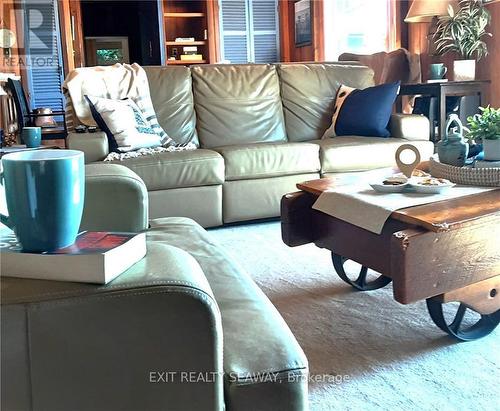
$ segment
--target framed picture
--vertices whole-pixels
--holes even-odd
[[[87,66],[103,66],[112,65],[118,63],[130,63],[129,58],[129,50],[128,37],[109,36],[107,37],[85,37],[85,47],[87,63]]]
[[[311,6],[311,0],[300,0],[294,3],[295,11],[294,15],[295,29],[295,46],[299,47],[313,44],[312,43],[312,29]]]

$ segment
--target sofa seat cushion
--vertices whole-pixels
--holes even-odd
[[[262,144],[238,145],[215,148],[223,157],[225,162],[225,180],[235,180],[264,178],[317,172],[320,170],[319,151],[319,145],[310,143],[267,143]]]
[[[306,357],[286,323],[273,305],[248,274],[217,245],[206,231],[193,221],[185,218],[174,217],[152,220],[148,238],[156,242],[168,244],[189,252],[199,263],[206,277],[214,295],[222,316],[223,340],[223,364],[225,375],[225,390],[226,410],[307,410],[307,381],[308,365]]]
[[[425,140],[419,141],[415,140],[409,141],[405,139],[397,138],[362,137],[360,136],[340,136],[334,138],[317,141],[320,146],[320,156],[323,173],[340,172],[348,172],[361,171],[379,168],[395,166],[395,155],[397,148],[403,144],[410,144],[415,145],[420,152],[422,161],[428,160],[434,152],[434,143]]]
[[[224,161],[221,155],[215,151],[202,149],[191,150],[172,152],[166,152],[118,161],[110,162],[125,166],[137,173],[143,180],[148,190],[151,191],[185,187],[193,187],[222,184],[224,181]]]

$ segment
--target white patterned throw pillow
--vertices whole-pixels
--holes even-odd
[[[143,148],[152,148],[162,146],[162,140],[160,134],[153,129],[150,125],[137,104],[130,99],[116,100],[90,96],[85,96],[89,103],[92,114],[97,124],[107,135],[110,151],[127,152]]]
[[[327,129],[322,137],[322,139],[328,138],[332,138],[336,136],[335,128],[337,120],[343,104],[346,99],[355,89],[344,85],[341,85],[338,91],[337,91],[332,118],[331,126]]]

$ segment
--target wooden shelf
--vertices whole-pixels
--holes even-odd
[[[163,23],[164,39],[163,44],[165,60],[163,60],[163,64],[185,66],[209,63],[216,60],[214,54],[215,46],[212,30],[214,30],[214,18],[216,14],[214,8],[217,2],[205,0],[161,0],[162,9],[160,16],[163,16]],[[175,55],[178,59],[183,47],[188,47],[191,46],[197,46],[197,55],[192,57],[200,60],[168,60],[168,57]],[[174,42],[176,38],[193,39],[195,41],[188,41]],[[177,53],[173,53],[177,47]]]
[[[206,41],[202,41],[184,42],[166,41],[166,45],[169,46],[190,46],[205,45],[206,43]]]
[[[205,64],[208,62],[205,60],[167,60],[167,65],[182,65],[201,64]]]
[[[198,12],[166,12],[165,14],[164,12],[164,17],[184,18],[189,18],[204,17],[206,13]]]

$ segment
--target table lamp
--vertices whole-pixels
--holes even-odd
[[[434,48],[433,37],[436,30],[438,19],[438,17],[447,15],[449,6],[453,7],[455,11],[459,8],[457,0],[413,0],[406,17],[404,21],[407,23],[430,23],[429,30],[427,37],[428,41],[428,50],[429,54],[434,54]]]
[[[406,17],[404,21],[408,23],[413,23],[432,22],[433,19],[437,17],[447,15],[448,13],[448,6],[451,5],[455,8],[458,4],[458,1],[448,0],[414,0],[411,5]]]

